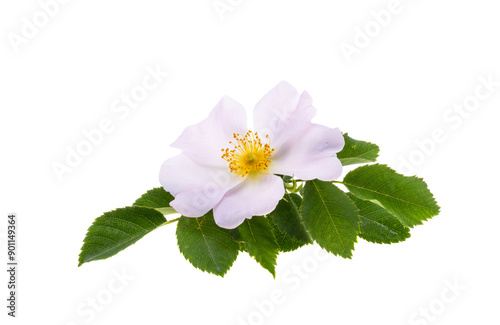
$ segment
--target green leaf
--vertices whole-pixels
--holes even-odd
[[[88,230],[79,257],[79,267],[84,263],[96,260],[105,259],[116,254],[120,251],[133,244],[150,232],[164,224],[166,220],[164,216],[156,210],[144,207],[126,207],[105,213],[96,219]]]
[[[409,229],[402,225],[400,221],[381,206],[372,202],[360,199],[351,193],[348,193],[348,195],[358,208],[360,217],[360,237],[370,242],[382,244],[385,243],[387,244],[400,242],[405,240],[410,237],[410,233]]]
[[[170,202],[174,200],[174,198],[171,194],[167,192],[162,188],[158,187],[148,191],[135,201],[133,205],[136,206],[141,206],[153,208],[165,214],[177,213],[174,209],[170,207]]]
[[[152,189],[148,191],[135,201],[133,205],[136,206],[143,206],[153,208],[158,208],[167,207],[171,204],[169,203],[175,199],[171,194],[166,191],[161,187],[157,187]]]
[[[285,194],[285,196],[278,204],[275,210],[271,214],[280,231],[286,233],[289,237],[304,243],[313,243],[303,224],[300,212],[302,204],[302,197],[297,194]]]
[[[286,233],[281,231],[274,221],[272,216],[269,216],[267,219],[272,228],[275,238],[280,250],[280,252],[288,252],[293,251],[307,244],[306,242],[301,242],[288,236]]]
[[[378,156],[379,151],[379,147],[372,143],[353,139],[349,137],[347,133],[342,135],[344,136],[345,144],[343,150],[336,154],[340,160],[343,166],[355,164],[360,164],[364,163],[375,162]]]
[[[323,248],[329,252],[347,258],[351,258],[354,245],[357,241],[357,236],[359,232],[359,219],[358,210],[354,203],[350,200],[347,194],[331,183],[318,180],[306,181],[302,209],[302,218],[305,226],[313,239]]]
[[[275,278],[275,269],[277,256],[279,252],[279,247],[277,243],[271,226],[266,218],[262,216],[255,216],[250,219],[246,219],[240,226],[230,232],[233,237],[236,241],[245,243],[245,247],[250,256],[254,257],[259,264],[270,272]]]
[[[247,252],[246,247],[244,242],[240,242],[238,243],[239,247],[239,251],[242,252]]]
[[[220,276],[224,276],[236,259],[239,252],[239,244],[234,241],[228,230],[220,227],[216,225],[213,217],[212,210],[204,216],[197,218],[193,218],[181,217],[178,223],[176,232],[179,249],[184,256],[192,265],[201,270]]]
[[[422,179],[415,177],[407,177],[397,173],[386,165],[375,164],[360,167],[348,173],[345,177],[343,183],[351,193],[365,200],[376,200],[388,211],[399,219],[405,226],[410,227],[422,224],[422,222],[438,214],[440,209],[435,200],[432,194],[428,189],[426,184]]]

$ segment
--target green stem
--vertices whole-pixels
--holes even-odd
[[[171,207],[163,207],[161,208],[155,208],[155,210],[156,210],[163,214],[164,215],[175,214],[178,212],[176,211]]]
[[[169,225],[167,224],[173,223],[179,220],[180,218],[181,217],[174,219],[166,221],[166,222],[161,225],[162,226]]]
[[[174,214],[178,213],[176,210],[171,207],[164,207],[160,208],[156,208],[154,209],[165,215]],[[164,226],[177,221],[181,218],[180,217],[170,220],[167,221],[160,226]]]

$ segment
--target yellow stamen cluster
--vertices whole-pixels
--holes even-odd
[[[220,149],[223,153],[222,158],[227,161],[231,172],[238,175],[245,176],[252,172],[264,171],[268,169],[271,162],[270,158],[274,150],[270,146],[270,140],[268,135],[266,134],[267,144],[263,144],[257,132],[249,131],[244,135],[234,133],[233,136],[236,142],[230,141],[229,143],[234,146],[234,149]]]

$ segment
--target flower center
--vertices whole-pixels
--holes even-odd
[[[230,141],[229,143],[234,146],[234,149],[227,148],[221,150],[223,153],[222,158],[227,161],[231,172],[238,175],[245,176],[252,172],[264,171],[268,169],[271,162],[270,158],[274,150],[270,146],[270,140],[268,135],[265,136],[269,143],[263,144],[257,132],[249,131],[244,135],[234,133],[233,136],[236,142]]]

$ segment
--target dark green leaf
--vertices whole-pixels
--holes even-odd
[[[297,194],[285,194],[285,196],[279,203],[276,208],[271,214],[275,223],[281,231],[286,233],[290,237],[301,242],[307,243],[311,243],[312,241],[303,224],[300,213],[300,209],[302,205],[302,197]]]
[[[160,212],[164,214],[171,214],[178,213],[170,206],[170,202],[174,200],[174,198],[171,194],[167,192],[162,188],[154,188],[141,196],[141,197],[134,202],[133,206],[143,206],[153,208]]]
[[[217,226],[214,221],[212,211],[211,211],[204,216],[197,218],[193,218],[181,217],[178,223],[176,232],[179,249],[186,259],[194,266],[202,270],[216,275],[223,276],[230,268],[236,259],[239,251],[239,244],[234,241],[228,230]]]
[[[272,216],[268,216],[268,221],[271,226],[273,230],[276,241],[279,246],[281,252],[288,252],[293,251],[307,244],[308,243],[302,242],[301,242],[288,236],[286,233],[281,231],[278,227],[274,221]]]
[[[345,193],[337,187],[333,183],[316,180],[306,182],[302,208],[302,218],[305,226],[313,239],[323,248],[329,252],[347,258],[351,258],[354,245],[357,241],[357,236],[359,232],[359,220],[358,209]]]
[[[88,230],[81,251],[79,258],[79,266],[84,263],[96,260],[104,259],[114,255],[120,251],[133,244],[148,233],[164,224],[166,220],[164,216],[156,210],[144,207],[127,207],[104,213],[102,216],[97,218]]]
[[[337,156],[345,167],[347,165],[375,162],[378,156],[379,151],[379,147],[372,143],[353,139],[349,137],[347,133],[343,134],[345,142],[345,145],[342,151],[337,154]]]
[[[432,194],[428,189],[426,184],[422,179],[415,177],[407,177],[397,173],[386,165],[375,164],[360,167],[348,173],[342,183],[347,187],[350,192],[359,197],[366,200],[376,200],[388,211],[399,219],[405,226],[410,227],[422,224],[423,221],[433,217],[439,213],[439,208]]]
[[[239,247],[239,251],[242,252],[247,252],[246,248],[245,243],[241,242],[238,243]]]
[[[162,188],[158,187],[159,188],[154,188],[148,191],[135,201],[133,205],[136,206],[141,206],[153,208],[157,209],[158,208],[169,207],[170,202],[175,198],[171,194],[167,192]]]
[[[403,241],[410,237],[410,233],[409,228],[404,227],[400,221],[381,206],[369,201],[360,199],[351,193],[348,193],[348,195],[358,208],[360,217],[360,237],[370,242],[383,244],[384,243],[389,244]]]
[[[250,256],[254,257],[259,264],[270,272],[275,278],[275,273],[276,259],[279,252],[279,247],[274,236],[272,228],[265,217],[261,216],[255,216],[250,219],[246,219],[241,225],[231,231],[232,235],[236,241],[245,243],[245,247]]]

